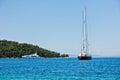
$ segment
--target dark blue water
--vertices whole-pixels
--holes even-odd
[[[120,58],[93,58],[92,60],[86,61],[81,61],[76,58],[41,58],[37,59],[0,59],[0,80],[120,80]]]

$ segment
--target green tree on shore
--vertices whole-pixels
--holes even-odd
[[[12,58],[17,58],[18,57],[19,58],[23,56],[23,55],[27,55],[35,53],[37,50],[37,54],[41,57],[69,57],[69,55],[68,54],[64,54],[60,55],[60,53],[52,51],[42,48],[38,47],[40,46],[25,43],[20,43],[13,41],[4,40],[0,40],[0,58],[7,58],[8,57],[9,58],[14,57]]]

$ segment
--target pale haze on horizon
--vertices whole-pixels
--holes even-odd
[[[28,43],[32,44],[37,45],[40,47],[58,52],[63,53],[69,54],[71,56],[77,56],[81,50],[82,48],[82,19],[82,11],[84,7],[86,7],[87,13],[87,17],[88,37],[89,48],[90,54],[91,54],[95,56],[120,56],[120,4],[120,0],[0,0],[0,40],[4,39],[9,40],[15,41],[23,43]]]

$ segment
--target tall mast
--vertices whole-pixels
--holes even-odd
[[[87,27],[86,14],[86,7],[84,7],[83,14],[83,28],[82,26],[83,30],[82,28],[83,34],[83,51],[84,53],[88,53],[88,46],[87,33]]]

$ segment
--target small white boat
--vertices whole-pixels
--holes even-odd
[[[35,54],[25,55],[21,57],[24,58],[36,58],[40,56],[36,54],[38,53],[33,53]]]

